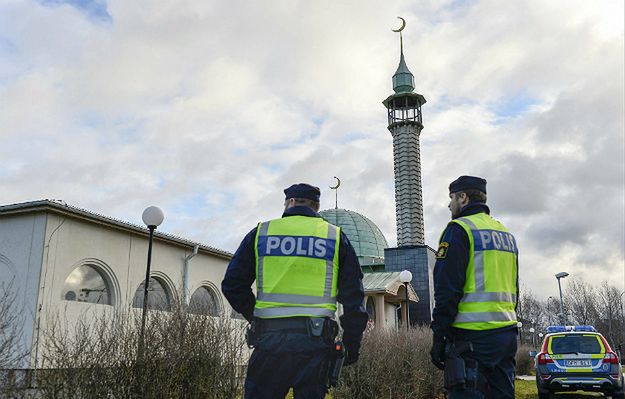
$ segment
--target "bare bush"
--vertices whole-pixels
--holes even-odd
[[[515,358],[516,362],[515,373],[517,375],[528,375],[533,373],[534,367],[534,358],[529,356],[529,351],[535,351],[536,349],[529,345],[521,345],[518,349]]]
[[[434,367],[430,362],[429,352],[432,340],[432,335],[430,329],[426,327],[418,327],[407,331],[379,331],[373,330],[364,336],[359,361],[353,365],[343,369],[340,386],[332,390],[332,398],[337,399],[375,399],[432,398],[442,397],[443,381],[443,373]]]
[[[16,304],[18,303],[17,292],[14,288],[14,284],[12,280],[10,283],[0,282],[0,369],[6,369],[15,368],[17,364],[21,362],[27,354],[21,342],[21,336],[23,324],[22,310]]]
[[[59,316],[51,322],[47,331],[43,351],[44,367],[37,375],[37,385],[43,398],[200,398],[231,399],[240,395],[242,378],[240,371],[247,359],[241,323],[226,317],[214,317],[189,314],[184,307],[178,306],[172,312],[150,311],[145,330],[145,345],[141,357],[137,352],[141,319],[140,311],[131,309],[115,314],[101,314],[96,317],[85,316],[74,322],[61,321]]]
[[[14,281],[6,283],[0,281],[0,398],[11,398],[26,397],[22,393],[22,388],[27,374],[23,370],[19,370],[27,356],[28,352],[24,346],[22,339],[22,333],[24,320],[22,311],[23,307],[19,305],[18,295],[14,285]]]

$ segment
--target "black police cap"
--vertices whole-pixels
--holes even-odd
[[[285,199],[295,198],[299,198],[308,199],[316,202],[320,202],[320,188],[304,183],[297,183],[299,184],[294,184],[284,190],[285,195]]]
[[[471,189],[480,191],[486,194],[486,180],[482,178],[473,176],[461,176],[449,185],[449,192],[452,193],[468,190],[472,190]]]

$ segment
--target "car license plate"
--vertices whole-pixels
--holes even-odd
[[[591,360],[566,360],[565,365],[569,367],[590,367],[593,365],[592,364]]]

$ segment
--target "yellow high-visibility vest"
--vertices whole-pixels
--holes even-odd
[[[257,297],[254,312],[254,317],[265,318],[275,318],[301,316],[334,318],[337,306],[336,301],[338,274],[338,257],[340,237],[340,228],[329,223],[321,218],[296,215],[259,223],[255,240],[256,274]]]
[[[464,289],[464,294],[458,306],[458,312],[452,325],[457,328],[471,330],[489,330],[517,324],[515,309],[517,299],[518,251],[515,238],[501,223],[484,212],[451,220],[466,231],[470,243],[469,258]]]

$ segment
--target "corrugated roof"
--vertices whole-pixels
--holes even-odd
[[[92,212],[67,204],[62,201],[44,199],[46,200],[40,200],[0,206],[0,216],[5,215],[33,212],[39,212],[48,211],[77,217],[119,228],[132,231],[144,235],[149,235],[149,231],[146,227],[140,226],[127,222]],[[155,231],[153,237],[181,245],[193,247],[198,244],[199,249],[225,259],[230,259],[233,255],[226,251],[207,245],[191,241],[187,239],[158,231]]]
[[[367,294],[379,293],[383,293],[391,295],[397,295],[399,288],[404,285],[400,280],[400,272],[374,272],[372,273],[365,273],[363,279],[363,285]],[[410,301],[418,302],[418,297],[412,285],[409,285],[409,289],[408,292]]]

